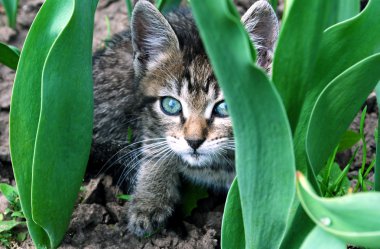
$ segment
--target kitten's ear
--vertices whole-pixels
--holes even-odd
[[[179,43],[174,31],[168,22],[160,12],[156,8],[153,4],[145,0],[139,0],[134,8],[131,25],[132,37],[132,43],[135,55],[135,60],[134,64],[135,70],[138,73],[145,68],[151,63],[158,62],[161,57],[166,53],[179,50]]]
[[[257,58],[257,64],[265,69],[269,72],[271,71],[272,62],[273,54],[278,35],[279,30],[277,17],[272,7],[268,2],[263,0],[259,0],[252,5],[243,16],[241,20],[249,34],[251,39],[255,46],[258,53]]]

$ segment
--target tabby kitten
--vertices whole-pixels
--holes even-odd
[[[234,146],[233,133],[227,107],[221,90],[214,75],[190,12],[186,9],[177,10],[164,17],[149,1],[141,0],[135,5],[130,30],[116,36],[106,49],[97,53],[94,57],[95,107],[95,116],[93,154],[103,157],[109,157],[121,148],[121,159],[132,153],[138,160],[125,164],[126,172],[137,170],[135,186],[129,212],[129,230],[140,236],[150,232],[163,225],[173,211],[174,205],[180,202],[181,198],[179,190],[182,178],[188,179],[192,182],[216,189],[227,189],[234,176]],[[242,20],[258,51],[258,64],[266,70],[270,71],[274,46],[278,31],[277,18],[270,5],[265,1],[258,1],[243,15]],[[132,127],[134,144],[137,148],[132,151],[128,150],[128,127]]]

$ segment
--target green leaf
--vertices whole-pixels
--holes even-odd
[[[6,44],[0,42],[0,55],[1,53],[0,59],[0,63],[1,63],[12,69],[16,70],[19,58],[20,52],[16,47],[10,45],[6,45]]]
[[[334,236],[333,236],[317,226],[316,226],[308,235],[300,248],[301,249],[311,249],[309,248],[318,249],[345,249],[347,248],[346,243],[345,243]]]
[[[249,37],[241,23],[239,16],[230,0],[215,1],[191,0],[191,4],[198,28],[218,81],[223,90],[225,98],[228,104],[233,124],[236,147],[236,164],[245,234],[247,248],[278,248],[284,235],[286,225],[294,195],[294,176],[295,166],[290,128],[280,98],[273,85],[262,70],[255,66],[255,53]]]
[[[181,4],[182,0],[158,0],[156,4],[157,8],[162,12],[165,13],[170,11],[176,8]]]
[[[329,18],[329,24],[325,27],[328,27],[340,22],[344,21],[355,16],[356,15],[360,12],[360,0],[336,0],[330,5],[333,9],[332,13]]]
[[[0,233],[1,233],[5,231],[9,231],[13,229],[15,227],[19,225],[24,223],[25,222],[21,222],[13,220],[8,220],[10,221],[0,221]]]
[[[308,177],[314,187],[316,186],[312,168],[308,165],[305,144],[305,140],[312,110],[318,97],[325,87],[333,80],[349,68],[380,50],[380,22],[378,22],[378,14],[380,11],[380,1],[376,1],[370,0],[365,10],[356,17],[334,26],[324,32],[319,46],[314,48],[310,45],[309,50],[318,50],[318,53],[309,52],[314,56],[318,56],[313,68],[311,62],[309,68],[305,67],[306,72],[303,73],[298,70],[292,71],[287,80],[289,85],[285,84],[281,86],[287,93],[286,87],[295,88],[285,96],[292,98],[293,91],[299,95],[298,91],[302,92],[304,100],[300,97],[295,97],[300,100],[296,104],[293,100],[288,100],[292,109],[287,109],[290,118],[294,116],[299,117],[297,122],[290,120],[291,124],[295,125],[294,139],[297,168],[304,172],[308,172]],[[306,33],[301,36],[308,36],[307,32],[310,28],[305,26],[303,31],[298,25],[299,20],[297,18],[293,23],[292,27],[288,28],[287,41],[283,48],[283,52],[277,49],[274,63],[273,73],[276,74],[276,63],[278,67],[288,67],[286,64],[293,60],[298,60],[298,63],[303,63],[304,57],[299,57],[298,47],[293,48],[296,53],[290,51],[290,47],[293,42],[292,39],[296,39],[296,29]],[[300,241],[291,237],[294,233],[293,230],[297,231],[302,230],[299,226],[306,226],[310,229],[310,221],[304,219],[304,215],[296,218],[292,221],[286,240],[291,243],[282,248],[296,248]],[[291,16],[292,12],[305,12],[304,7],[304,1],[299,1],[298,9],[292,8],[288,9],[287,18]],[[294,72],[296,79],[300,78],[299,73],[310,75],[306,79],[307,83],[298,88],[299,82],[293,80],[293,76]],[[320,147],[329,152],[324,158],[318,158],[324,163],[338,141],[329,148]],[[282,52],[288,55],[282,63],[276,62],[277,57],[283,56]],[[287,6],[296,4],[298,0],[290,0]],[[286,21],[285,21],[284,28],[280,36],[279,46],[280,46],[282,33],[285,31]],[[285,71],[277,69],[278,74]],[[343,133],[337,133],[335,135],[340,137]],[[300,42],[301,49],[305,46]],[[315,169],[317,173],[321,166]],[[371,32],[367,32],[370,25]],[[273,77],[277,86],[275,75]],[[297,211],[299,216],[302,211]],[[332,3],[335,1],[327,1],[326,2]],[[279,78],[284,77],[279,74]],[[311,16],[316,13],[310,13]]]
[[[118,195],[117,198],[122,200],[131,201],[132,199],[132,195]]]
[[[18,0],[2,0],[2,3],[5,9],[8,20],[8,25],[13,28],[16,28],[16,20],[17,16]]]
[[[329,198],[321,198],[317,196],[305,177],[299,171],[297,174],[297,193],[303,207],[313,221],[326,232],[346,242],[346,243],[364,247],[377,248],[380,244],[380,214],[378,210],[380,203],[380,194],[372,192],[353,194],[341,197]]]
[[[84,173],[90,149],[92,125],[92,71],[91,64],[92,50],[93,15],[97,1],[93,0],[77,0],[61,1],[47,0],[40,10],[30,30],[21,55],[14,86],[11,106],[10,121],[10,146],[15,176],[20,195],[21,203],[32,238],[37,247],[57,247],[64,235],[70,219],[74,204]]]
[[[273,65],[273,80],[279,92],[284,103],[293,132],[295,131],[302,106],[305,98],[309,90],[312,86],[309,81],[309,76],[311,71],[315,66],[319,48],[320,47],[323,31],[329,15],[329,11],[330,1],[308,1],[306,9],[304,1],[293,0],[288,6],[289,15],[284,19],[275,54]],[[297,165],[298,169],[302,165]]]
[[[240,196],[239,195],[239,189],[236,177],[232,184],[228,193],[224,210],[223,216],[222,227],[221,248],[225,248],[227,249],[231,248],[238,249],[244,249],[245,247],[244,227],[242,213]]]
[[[354,131],[349,130],[345,132],[340,140],[338,150],[338,152],[342,152],[346,150],[351,148],[360,141],[361,137],[360,134]]]
[[[201,199],[208,197],[208,193],[206,188],[196,185],[193,184],[189,182],[184,182],[182,185],[182,193],[181,197],[183,201],[182,205],[182,213],[186,216],[192,215],[191,214],[192,210],[197,207],[197,202]]]
[[[380,79],[380,71],[377,69],[380,62],[380,53],[362,61],[348,69],[331,82],[323,91],[320,95],[316,103],[311,115],[306,141],[307,152],[309,157],[310,162],[315,172],[319,172],[324,165],[326,159],[339,141],[342,135],[352,121],[359,110],[361,105]],[[360,91],[357,90],[358,81],[360,84]]]
[[[9,203],[13,204],[18,195],[16,188],[10,185],[4,183],[0,183],[0,192],[5,196]]]

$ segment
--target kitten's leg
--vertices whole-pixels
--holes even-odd
[[[141,236],[152,233],[158,228],[165,224],[166,220],[172,214],[175,204],[179,202],[180,198],[179,188],[180,182],[176,164],[167,160],[162,161],[158,158],[143,164],[140,169],[135,190],[129,210],[129,222],[128,226],[129,230],[139,236]]]

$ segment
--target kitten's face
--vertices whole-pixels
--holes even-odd
[[[149,107],[149,113],[146,118],[154,119],[154,132],[152,136],[164,137],[169,148],[189,166],[194,167],[205,167],[223,164],[223,160],[228,160],[234,148],[231,120],[228,113],[228,108],[224,100],[223,94],[217,83],[206,56],[199,55],[189,61],[183,53],[169,53],[160,55],[160,60],[148,64],[146,74],[139,83],[144,95],[156,98],[155,102]]]
[[[177,16],[168,16],[168,20],[149,2],[141,0],[140,5],[134,9],[132,20],[132,43],[134,51],[134,72],[142,94],[155,102],[146,106],[143,114],[144,138],[159,141],[165,140],[166,145],[169,152],[173,152],[189,166],[194,167],[217,167],[221,165],[231,165],[234,147],[231,122],[222,92],[218,86],[208,61],[196,28],[192,18],[184,13]],[[258,64],[270,73],[272,54],[278,31],[278,25],[276,15],[267,1],[257,1],[244,15],[241,20],[248,32],[258,51]]]

